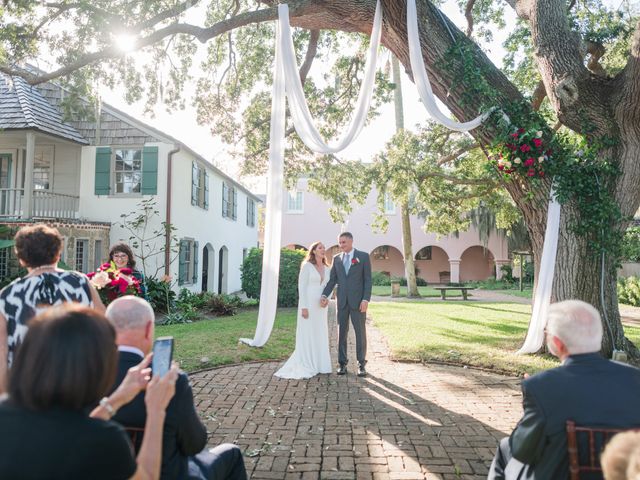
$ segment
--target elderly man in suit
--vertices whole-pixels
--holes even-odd
[[[241,451],[237,446],[230,444],[220,445],[207,451],[203,450],[207,442],[207,432],[195,409],[192,391],[186,374],[181,372],[176,383],[175,395],[167,407],[163,433],[161,480],[246,480],[247,476]],[[114,386],[119,385],[129,368],[139,363],[143,357],[151,351],[154,340],[154,313],[149,303],[138,297],[126,296],[115,300],[107,308],[106,315],[116,329],[116,341],[119,352],[118,374]],[[134,400],[117,411],[112,419],[127,427],[144,428],[146,416],[144,393],[140,393]]]
[[[353,248],[353,235],[348,232],[343,232],[339,237],[339,246],[343,252],[334,256],[329,280],[323,292],[321,303],[325,307],[328,303],[328,298],[336,285],[338,286],[337,293],[337,315],[339,328],[338,343],[338,366],[337,375],[343,375],[347,373],[347,338],[349,327],[349,317],[354,328],[356,339],[356,351],[358,363],[357,376],[366,376],[366,331],[365,327],[366,313],[372,290],[371,265],[369,255],[365,252],[359,251]]]
[[[546,342],[550,352],[562,361],[561,366],[529,377],[522,382],[524,414],[509,438],[502,439],[490,470],[488,479],[569,479],[569,467],[566,437],[566,421],[573,420],[578,425],[593,427],[628,428],[640,428],[640,370],[630,366],[605,359],[599,354],[603,332],[602,323],[598,311],[586,302],[570,300],[553,304],[549,311],[546,330]]]

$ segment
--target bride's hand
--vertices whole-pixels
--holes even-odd
[[[301,310],[301,314],[304,319],[308,319],[309,315],[308,309],[306,308],[302,308]]]

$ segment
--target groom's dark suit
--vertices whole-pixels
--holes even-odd
[[[369,255],[354,248],[350,253],[348,273],[343,261],[345,253],[344,252],[334,256],[329,280],[322,295],[328,298],[337,284],[337,314],[339,327],[338,352],[338,363],[344,367],[348,362],[347,351],[347,337],[349,326],[349,316],[353,325],[356,338],[356,352],[358,362],[363,368],[366,362],[366,333],[365,326],[366,314],[359,311],[362,300],[370,301],[372,287],[371,266]]]
[[[181,372],[176,383],[174,396],[167,407],[162,442],[162,461],[161,480],[212,479],[232,479],[243,480],[247,478],[241,451],[233,445],[220,445],[212,452],[203,451],[207,442],[207,432],[195,409],[192,392],[187,375]],[[118,410],[113,419],[126,427],[144,428],[146,419],[146,410],[143,391],[133,401]],[[114,386],[119,385],[129,369],[137,365],[143,359],[138,354],[125,351],[120,351],[119,355],[118,374]],[[136,452],[141,445],[136,445]]]

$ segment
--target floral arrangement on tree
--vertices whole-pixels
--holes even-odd
[[[497,168],[506,175],[517,173],[525,177],[545,177],[545,168],[552,155],[552,150],[546,147],[542,138],[544,132],[533,130],[526,130],[521,128],[510,134],[510,140],[497,145],[494,149],[495,154],[492,158],[497,164]]]
[[[118,269],[113,261],[101,265],[95,272],[87,274],[91,284],[96,288],[104,304],[107,305],[117,298],[122,296],[129,295],[141,296],[140,282],[133,276],[133,270],[129,268]]]

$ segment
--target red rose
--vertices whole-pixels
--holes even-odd
[[[535,170],[532,168],[530,168],[527,173],[527,176],[534,176],[535,174]]]
[[[540,171],[539,174],[540,177],[544,177],[545,174],[544,171]]]
[[[505,170],[505,173],[510,174],[514,172],[516,170],[512,169],[507,169],[509,170]]]
[[[87,277],[90,279],[94,277],[96,273],[97,272],[91,272],[87,274]]]
[[[521,128],[517,130],[517,133],[521,134],[525,132],[525,129],[523,128]]]
[[[354,265],[358,263],[359,263],[359,259],[355,258],[354,257],[351,261],[351,264]]]
[[[530,157],[524,161],[524,166],[526,167],[530,167],[534,165],[534,159]]]
[[[533,141],[533,142],[536,147],[540,147],[542,144],[542,140],[538,138],[534,138]]]
[[[121,294],[125,294],[129,284],[125,279],[121,277],[117,281],[117,287]]]
[[[518,138],[519,134],[517,133],[513,133],[509,135],[511,135],[511,137],[516,138]]]
[[[123,268],[119,270],[121,273],[127,275],[131,275],[132,273],[132,269],[130,268]]]
[[[504,166],[503,164],[499,164],[498,167],[498,169],[502,171],[503,169],[504,171]]]
[[[521,152],[527,152],[531,150],[531,147],[529,145],[525,144],[520,147]]]

